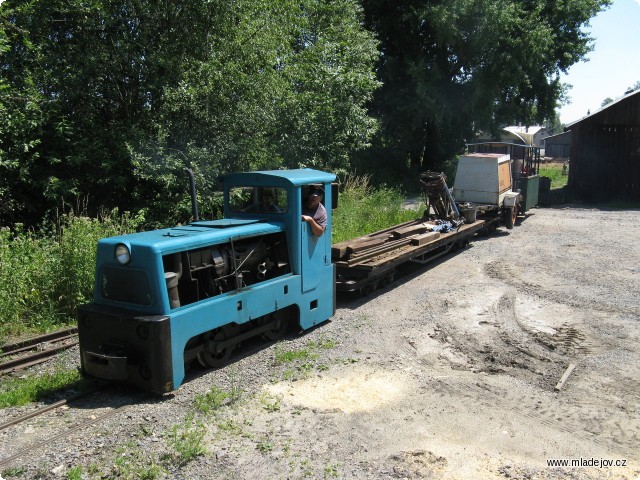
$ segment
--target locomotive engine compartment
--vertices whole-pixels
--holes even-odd
[[[284,232],[241,239],[213,245],[163,256],[164,272],[171,308],[176,308],[239,289],[245,288],[260,282],[290,273],[291,269],[286,236]]]

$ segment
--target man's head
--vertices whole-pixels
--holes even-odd
[[[307,201],[307,206],[310,208],[316,207],[322,200],[324,196],[324,190],[319,186],[315,186],[311,188]]]

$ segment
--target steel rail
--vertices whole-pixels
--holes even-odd
[[[77,339],[76,341],[31,354],[20,357],[0,364],[0,375],[13,372],[35,365],[42,363],[53,357],[61,351],[68,349],[78,344]]]
[[[61,341],[72,337],[77,334],[78,330],[76,326],[71,328],[62,330],[41,335],[11,344],[3,345],[0,346],[0,356],[5,356],[12,355],[19,352],[33,348],[39,344],[49,342]]]
[[[3,467],[12,461],[25,455],[37,449],[50,444],[88,426],[95,424],[110,417],[114,416],[127,408],[132,406],[132,404],[123,404],[106,413],[94,418],[91,418],[77,425],[62,432],[40,441],[20,450],[14,454],[4,459],[0,460],[0,467]]]
[[[0,424],[0,431],[1,431],[47,412],[58,408],[102,390],[108,386],[108,384],[104,384],[85,392],[79,393],[67,399],[64,399],[46,406],[16,417],[4,423]]]
[[[13,356],[21,353],[36,349],[40,346],[50,344],[63,342],[77,337],[77,334],[70,334],[65,336],[61,336],[54,339],[37,343],[31,345],[25,346],[8,351],[4,351],[0,354],[0,358],[3,357]]]

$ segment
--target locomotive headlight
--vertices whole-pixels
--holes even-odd
[[[125,244],[117,244],[115,250],[115,254],[116,258],[120,264],[124,265],[129,263],[131,257],[129,249]]]

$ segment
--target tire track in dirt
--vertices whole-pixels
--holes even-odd
[[[554,290],[545,288],[541,283],[537,283],[520,278],[520,273],[509,264],[502,261],[492,261],[484,265],[483,270],[486,275],[493,279],[501,281],[511,286],[520,292],[524,292],[552,302],[574,308],[584,309],[586,308],[605,313],[627,314],[637,316],[640,311],[638,308],[633,308],[620,305],[610,305],[599,298],[588,296],[579,295],[575,291],[569,292],[565,290],[561,292]]]
[[[506,388],[502,388],[481,380],[469,382],[461,377],[452,375],[447,378],[428,377],[427,385],[443,399],[454,396],[466,400],[471,404],[480,405],[489,410],[506,410],[517,416],[525,417],[536,421],[546,426],[551,430],[564,432],[607,449],[614,447],[631,458],[638,460],[637,446],[640,442],[640,425],[636,423],[633,433],[629,434],[629,423],[622,429],[620,420],[612,422],[608,419],[597,417],[603,405],[595,400],[589,404],[581,404],[582,409],[569,405],[543,406],[544,402],[539,395],[531,395],[523,397]],[[426,367],[434,367],[431,363],[415,357],[417,363]],[[404,350],[407,354],[416,351],[409,345]],[[551,392],[541,397],[552,396]]]
[[[533,395],[525,399],[510,391],[482,381],[469,383],[452,373],[451,379],[429,379],[429,386],[444,399],[453,396],[460,398],[472,404],[479,404],[488,409],[502,409],[539,422],[550,429],[573,435],[607,449],[614,448],[635,459],[640,438],[640,422],[627,422],[624,428],[604,411],[602,402],[596,399],[575,405],[557,400],[560,394],[553,394],[552,390],[570,359],[580,355],[584,357],[590,353],[592,346],[586,335],[576,328],[565,323],[552,335],[545,339],[537,332],[533,333],[520,322],[514,308],[518,293],[513,289],[509,289],[490,308],[499,328],[498,335],[504,345],[480,346],[474,338],[464,341],[468,336],[439,321],[435,327],[438,333],[432,337],[469,358],[476,368],[467,368],[451,364],[454,371],[469,371],[503,375],[519,378],[511,366],[536,373],[537,363],[530,364],[510,357],[523,355],[538,363],[542,362],[554,365],[553,375],[545,375],[540,381],[553,407],[545,407],[539,396]],[[428,371],[436,368],[434,362],[419,356],[416,341],[406,335],[403,342],[397,344],[402,356],[408,356]],[[633,386],[621,390],[632,399]],[[507,369],[495,368],[496,360]],[[499,359],[493,356],[493,352],[502,352]],[[485,367],[477,367],[484,360]]]

